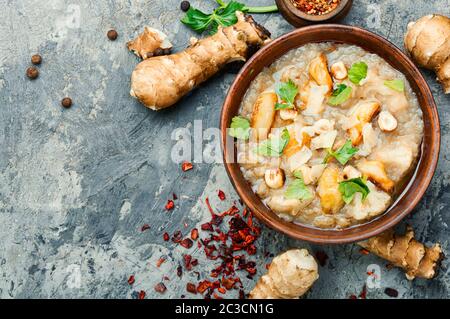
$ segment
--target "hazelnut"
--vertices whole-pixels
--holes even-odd
[[[333,77],[338,80],[342,80],[346,78],[348,74],[347,69],[345,65],[342,61],[340,61],[335,63],[331,66],[330,70]]]
[[[292,120],[296,118],[298,114],[298,112],[294,109],[282,109],[280,110],[279,111],[279,115],[282,120]]]
[[[285,178],[284,173],[280,168],[276,168],[274,169],[270,169],[266,170],[264,175],[265,181],[265,182],[269,188],[276,189],[281,188],[284,184]]]
[[[397,121],[395,117],[388,111],[381,111],[379,115],[378,120],[378,124],[381,130],[385,131],[390,132],[396,129],[397,127]]]

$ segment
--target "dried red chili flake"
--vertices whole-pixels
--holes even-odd
[[[195,284],[191,283],[187,283],[186,288],[187,291],[193,294],[197,294],[197,290]]]
[[[361,292],[359,296],[362,299],[366,299],[367,293],[367,288],[365,284],[364,284]]]
[[[145,291],[141,290],[138,295],[138,299],[142,300],[143,299],[144,299],[146,295]]]
[[[251,244],[253,245],[248,246],[246,249],[247,253],[250,255],[255,255],[257,250],[255,245]]]
[[[349,300],[350,299],[356,300],[357,298],[357,296],[353,294],[349,296]]]
[[[239,209],[234,205],[232,206],[226,211],[222,213],[222,216],[227,215],[232,216],[239,212]]]
[[[192,256],[188,254],[184,254],[186,255],[183,255],[183,259],[184,265],[187,270],[191,270],[192,268],[191,262],[192,260]]]
[[[203,280],[205,281],[201,281],[198,285],[197,288],[197,292],[201,293],[200,294],[204,293],[207,289],[211,287],[211,282],[207,280]]]
[[[213,294],[214,299],[221,300],[219,299],[224,299],[215,293],[213,293]]]
[[[229,290],[233,289],[234,286],[236,282],[233,280],[228,278],[222,277],[221,283],[224,288],[225,286],[225,289]]]
[[[244,290],[240,289],[239,292],[239,299],[245,299],[246,298]]]
[[[269,263],[265,265],[266,270],[268,270],[270,267],[271,263]]]
[[[189,162],[185,161],[187,162],[183,162],[181,166],[182,167],[182,171],[185,172],[191,170],[193,168],[193,164]]]
[[[206,223],[205,223],[201,225],[201,229],[205,231],[213,231],[213,229],[212,225],[208,222]]]
[[[367,249],[361,248],[359,251],[360,253],[364,255],[368,255],[370,253]]]
[[[180,243],[180,245],[187,249],[190,249],[192,247],[193,243],[193,242],[190,238],[187,238],[183,239]]]
[[[181,278],[183,273],[182,268],[182,267],[180,264],[177,268],[177,276]]]
[[[226,197],[225,193],[221,190],[218,191],[218,196],[221,201],[223,201],[227,198]]]
[[[197,240],[199,235],[198,233],[198,229],[196,228],[195,228],[191,230],[191,239],[193,240]]]
[[[168,211],[172,210],[174,207],[174,201],[172,200],[168,200],[165,206],[165,209]]]
[[[168,233],[166,231],[163,235],[163,240],[165,241],[169,241],[170,237]]]
[[[178,198],[176,194],[174,192],[173,194],[173,200],[177,200]]]
[[[182,235],[181,231],[176,231],[172,236],[172,241],[175,243],[180,243],[182,239]]]
[[[318,261],[320,266],[324,267],[326,264],[329,257],[328,256],[324,251],[320,250],[315,253],[316,258]]]
[[[135,282],[135,277],[136,276],[132,275],[128,278],[128,283],[129,285],[133,285]]]
[[[386,288],[384,291],[384,293],[390,297],[395,298],[397,298],[399,293],[398,292],[396,289],[390,288]]]
[[[141,228],[141,232],[145,232],[143,231],[150,229],[150,226],[148,224],[144,224]]]
[[[156,263],[156,266],[159,268],[166,260],[164,257],[161,257],[161,259],[160,257]]]
[[[170,281],[170,278],[168,276],[164,276],[163,279],[163,280],[168,281]]]
[[[194,258],[195,259],[192,259],[191,264],[193,267],[194,265],[194,267],[198,265],[198,259]]]
[[[160,293],[164,293],[167,289],[163,282],[159,282],[161,283],[156,284],[154,288],[156,292]]]

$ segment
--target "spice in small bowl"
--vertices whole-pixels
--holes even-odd
[[[337,8],[341,0],[291,0],[294,6],[307,14],[314,15],[323,15],[329,13]]]

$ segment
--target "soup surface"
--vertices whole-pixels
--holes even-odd
[[[250,183],[254,191],[271,210],[287,220],[322,228],[344,228],[363,223],[383,213],[392,202],[400,188],[416,165],[423,134],[423,120],[418,101],[403,74],[393,68],[383,59],[356,46],[330,43],[317,43],[303,46],[289,52],[259,74],[251,84],[242,102],[239,116],[233,118],[229,134],[237,138],[237,158],[244,176]]]

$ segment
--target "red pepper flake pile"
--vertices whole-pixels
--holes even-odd
[[[141,232],[145,232],[143,231],[150,229],[150,226],[148,224],[144,224],[141,228]]]
[[[165,206],[165,209],[168,211],[172,210],[174,207],[174,201],[172,200],[168,200]]]
[[[182,166],[182,171],[185,172],[190,170],[193,169],[193,164],[189,162],[183,162],[181,168]]]
[[[398,292],[398,291],[392,288],[386,288],[384,291],[384,293],[390,297],[395,298],[397,298],[399,293]]]
[[[145,291],[141,290],[138,295],[138,299],[142,300],[143,299],[144,299],[146,295]]]
[[[163,285],[165,284],[161,282],[157,284],[157,286],[156,284],[154,288],[156,292],[160,293],[164,293],[167,289],[165,285]]]
[[[336,9],[340,2],[340,0],[291,0],[292,4],[304,13],[312,15],[322,15],[327,14]]]
[[[221,201],[224,201],[226,198],[225,193],[221,190],[218,191],[218,196]]]
[[[132,275],[128,278],[128,281],[127,281],[129,285],[133,285],[135,282],[135,277],[136,276]]]

